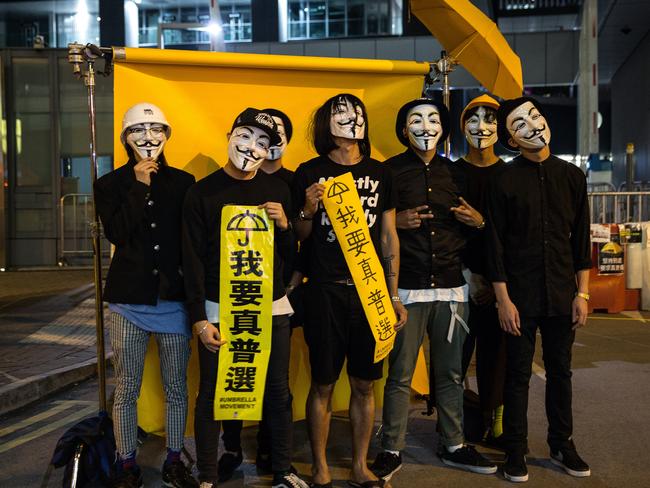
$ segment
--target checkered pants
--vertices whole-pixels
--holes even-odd
[[[119,314],[112,312],[110,324],[110,337],[116,381],[115,396],[113,410],[114,429],[118,453],[123,456],[135,451],[137,446],[137,402],[142,382],[146,350],[151,333],[143,330]],[[184,436],[187,414],[187,391],[186,372],[190,354],[190,344],[188,338],[180,334],[153,333],[159,350],[161,372],[166,400],[166,417],[167,447],[179,451],[183,446]]]

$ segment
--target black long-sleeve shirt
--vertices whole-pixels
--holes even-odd
[[[569,315],[571,311],[571,304],[577,288],[575,273],[591,267],[590,246],[590,220],[585,176],[579,168],[552,155],[540,164],[519,156],[496,173],[491,183],[488,198],[488,278],[493,282],[506,282],[509,296],[522,316],[535,317]]]
[[[398,229],[400,244],[400,262],[399,287],[405,289],[455,288],[465,284],[462,272],[462,254],[472,230],[457,220],[451,208],[460,204],[459,196],[465,197],[467,189],[465,175],[459,165],[442,156],[437,155],[426,165],[413,150],[409,149],[385,161],[393,173],[397,190],[397,212],[427,204],[434,217],[430,219],[424,219],[417,229]]]
[[[486,197],[489,191],[489,182],[495,173],[505,164],[503,160],[499,159],[494,164],[487,166],[477,166],[462,158],[455,162],[465,171],[467,192],[464,197],[468,203],[482,215],[485,220],[486,216]],[[464,251],[464,264],[474,273],[485,275],[486,271],[487,250],[486,237],[486,232],[477,231],[473,237],[469,240]]]
[[[245,205],[258,205],[268,202],[276,202],[281,203],[288,217],[291,211],[290,191],[287,185],[278,178],[259,170],[251,180],[239,180],[231,177],[221,168],[189,188],[186,196],[183,211],[183,267],[188,310],[191,323],[206,319],[205,299],[219,303],[219,285],[221,242],[221,216],[223,206],[228,204]],[[283,271],[284,261],[292,256],[295,248],[295,240],[292,230],[282,231],[276,227],[275,231],[274,254],[273,301],[284,296]]]

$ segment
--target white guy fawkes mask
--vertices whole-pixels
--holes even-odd
[[[285,128],[284,124],[281,118],[273,116],[272,118],[276,123],[277,127],[277,131],[281,139],[281,141],[278,145],[270,147],[266,159],[273,161],[277,160],[281,158],[286,148],[288,143],[286,135]]]
[[[439,112],[436,106],[429,104],[422,104],[414,107],[409,110],[406,118],[406,128],[407,136],[411,145],[415,148],[424,151],[428,151],[435,148],[441,136],[443,131]]]
[[[333,136],[342,138],[360,140],[364,139],[365,135],[366,124],[361,106],[354,105],[345,97],[339,97],[334,103],[332,107],[332,111],[330,123],[330,131]]]
[[[527,101],[512,111],[506,118],[507,129],[517,146],[522,148],[535,150],[542,148],[550,143],[551,135],[546,119],[540,113],[533,103]]]
[[[167,129],[163,124],[155,123],[145,123],[143,124],[137,124],[132,126],[127,129],[126,142],[134,151],[138,161],[149,158],[156,161],[159,156],[162,152],[167,140]]]
[[[228,147],[228,157],[235,167],[243,171],[251,172],[256,170],[263,162],[268,155],[270,139],[266,132],[256,127],[246,126],[242,126],[234,129],[230,135]]]
[[[497,140],[497,126],[496,115],[493,110],[488,110],[483,106],[479,106],[473,115],[466,119],[464,129],[464,133],[467,140],[470,145],[475,148],[481,150],[491,146],[495,144]]]

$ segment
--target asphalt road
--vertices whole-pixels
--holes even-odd
[[[574,438],[581,454],[591,465],[593,475],[586,479],[573,479],[550,464],[545,440],[546,430],[543,402],[545,382],[540,353],[536,357],[535,374],[531,380],[529,417],[530,445],[528,487],[649,487],[648,467],[650,462],[650,315],[647,323],[638,313],[625,316],[594,315],[585,329],[579,331],[574,349]],[[95,412],[97,382],[90,380],[0,419],[0,487],[39,487],[58,437],[70,426]],[[393,488],[419,487],[499,487],[512,486],[499,475],[484,476],[467,473],[443,466],[435,456],[436,437],[434,419],[422,415],[424,404],[417,402],[412,405],[405,465],[392,481]],[[349,428],[344,411],[336,415],[330,437],[330,461],[336,487],[345,487],[350,459]],[[245,463],[232,480],[220,486],[224,488],[270,486],[270,478],[258,477],[252,463],[255,453],[255,427],[244,430]],[[149,436],[139,451],[139,461],[144,470],[146,486],[159,487],[159,471],[164,455],[164,439]],[[304,422],[297,422],[294,439],[294,464],[302,474],[308,475],[310,457]],[[54,473],[49,486],[61,486],[61,471]],[[502,459],[501,453],[480,448],[498,462]],[[377,452],[377,444],[373,441],[371,456]],[[194,452],[192,440],[188,439],[189,451]]]

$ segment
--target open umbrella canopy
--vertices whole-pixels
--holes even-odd
[[[494,94],[503,98],[515,98],[521,96],[523,88],[521,61],[512,50],[494,22],[468,0],[410,0],[411,12],[423,23],[446,50],[450,56],[463,66],[488,90]]]

